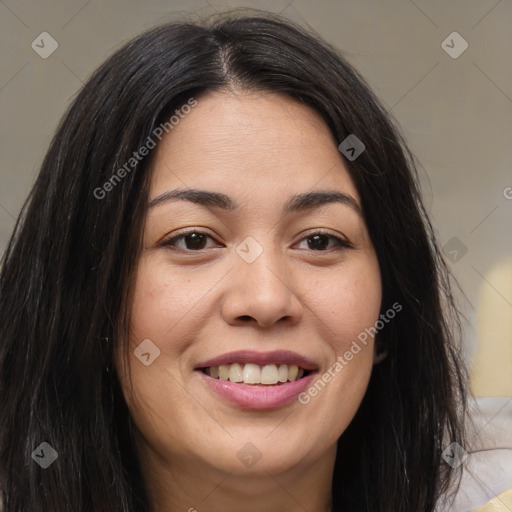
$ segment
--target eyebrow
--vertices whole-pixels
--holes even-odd
[[[306,211],[321,207],[328,204],[336,203],[340,203],[349,207],[362,217],[361,208],[355,199],[348,194],[333,190],[325,190],[305,193],[291,196],[286,202],[283,208],[283,213],[287,214]],[[196,189],[177,189],[166,191],[149,202],[149,208],[153,208],[162,204],[175,201],[184,200],[209,208],[216,207],[229,211],[237,210],[239,206],[233,199],[222,193],[208,191]]]

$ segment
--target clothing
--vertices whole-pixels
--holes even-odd
[[[462,477],[459,488],[454,497],[443,498],[438,505],[437,512],[512,512],[512,397],[486,397],[477,399],[470,412],[470,420],[468,424],[468,446],[464,448],[467,453],[461,460],[462,464]]]

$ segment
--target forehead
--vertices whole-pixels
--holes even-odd
[[[150,200],[170,189],[180,187],[209,189],[248,199],[266,196],[270,203],[295,193],[299,193],[316,188],[334,188],[350,194],[358,200],[358,194],[343,161],[335,140],[321,116],[309,107],[280,93],[244,92],[209,92],[197,98],[197,105],[176,124],[170,132],[165,135],[157,148],[151,174]]]

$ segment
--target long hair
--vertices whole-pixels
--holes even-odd
[[[116,182],[111,177],[128,162],[156,128],[192,97],[199,101],[203,91],[238,89],[283,93],[320,113],[338,143],[353,133],[365,144],[365,151],[356,159],[344,161],[360,195],[366,224],[380,264],[383,289],[382,313],[397,301],[403,309],[377,336],[388,357],[373,369],[369,387],[355,418],[339,440],[333,480],[333,501],[355,512],[430,512],[454,475],[450,467],[442,463],[441,452],[447,442],[465,443],[463,421],[466,397],[466,371],[459,352],[460,320],[450,289],[452,280],[421,199],[415,161],[389,114],[345,57],[315,34],[273,14],[237,12],[199,22],[180,21],[156,27],[125,44],[91,76],[61,121],[3,257],[0,278],[0,492],[5,512],[113,512],[142,512],[151,510],[131,432],[130,416],[112,363],[129,329],[129,307],[146,209],[151,156],[143,157]],[[43,470],[31,455],[45,441],[59,454],[56,462]]]

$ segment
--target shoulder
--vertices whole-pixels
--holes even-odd
[[[504,503],[506,499],[511,499],[512,491],[512,397],[487,397],[477,399],[471,408],[468,420],[468,437],[467,446],[463,447],[454,446],[455,452],[451,451],[443,457],[446,462],[455,467],[462,466],[462,474],[460,485],[454,495],[441,499],[437,511],[463,512],[474,511],[508,511],[512,509]],[[452,462],[447,458],[454,455]]]

